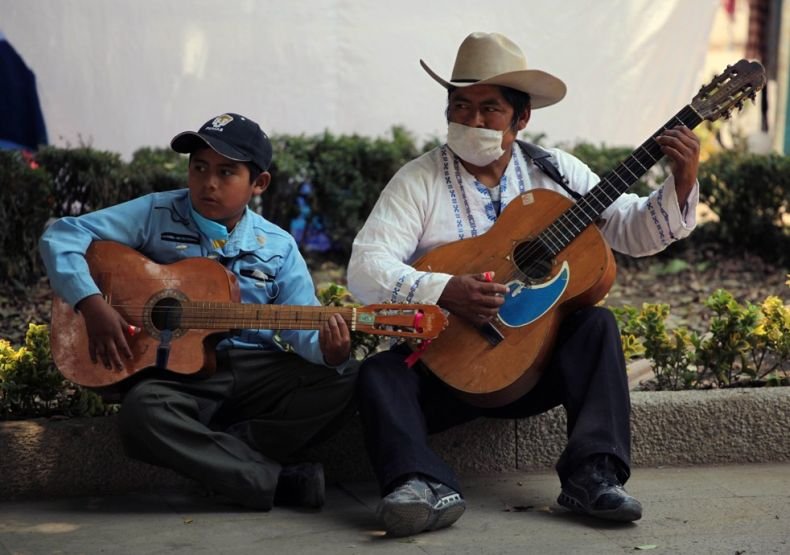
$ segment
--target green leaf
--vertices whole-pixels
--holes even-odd
[[[656,267],[654,271],[657,275],[674,275],[680,273],[689,269],[690,265],[688,262],[682,259],[675,258],[667,262],[666,264]]]

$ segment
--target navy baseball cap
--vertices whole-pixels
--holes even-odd
[[[266,171],[270,166],[272,158],[272,145],[267,135],[257,123],[243,116],[233,113],[225,113],[209,120],[197,132],[187,131],[178,134],[171,140],[171,148],[176,152],[190,154],[199,149],[208,146],[219,154],[235,161],[246,162],[252,162],[262,171]]]

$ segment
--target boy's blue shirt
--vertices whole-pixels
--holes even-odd
[[[215,249],[210,239],[203,235],[191,218],[188,189],[148,194],[134,200],[77,217],[65,217],[56,221],[45,232],[40,241],[40,250],[53,290],[62,298],[73,306],[86,297],[100,292],[90,275],[84,255],[93,240],[110,240],[129,246],[159,264],[168,264],[184,259],[198,257],[215,258],[237,276],[242,303],[296,305],[321,305],[316,297],[312,278],[292,236],[281,228],[247,208],[245,214],[235,227],[224,246]],[[278,333],[283,342],[276,342],[272,330],[248,330],[219,343],[217,349],[236,348],[282,350],[290,348],[310,362],[324,364],[316,330],[284,330]]]

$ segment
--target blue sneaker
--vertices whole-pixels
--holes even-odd
[[[399,537],[413,535],[421,532],[440,529],[451,525],[465,512],[465,502],[461,495],[442,483],[432,481],[424,476],[416,475],[409,478],[382,499],[377,509],[377,516],[383,524],[388,536]]]

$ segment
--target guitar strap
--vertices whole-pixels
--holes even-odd
[[[517,142],[526,156],[530,159],[546,174],[554,181],[560,185],[574,200],[579,200],[581,195],[569,187],[569,183],[566,177],[562,175],[557,166],[554,158],[550,153],[535,145],[518,139]]]

